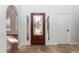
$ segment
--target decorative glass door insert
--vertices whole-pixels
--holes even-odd
[[[40,15],[34,15],[33,18],[34,19],[33,22],[33,34],[36,35],[43,35],[43,17]]]

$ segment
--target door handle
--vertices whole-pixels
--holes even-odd
[[[69,29],[67,29],[67,32],[69,32]]]

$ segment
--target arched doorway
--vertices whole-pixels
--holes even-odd
[[[18,35],[17,22],[17,14],[16,7],[12,5],[8,6],[6,13],[6,24],[7,22],[6,27],[7,31],[6,29],[7,39],[7,51],[10,52],[15,52],[16,48],[17,50],[18,42]]]

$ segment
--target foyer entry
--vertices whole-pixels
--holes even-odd
[[[45,13],[31,13],[31,45],[45,45]]]

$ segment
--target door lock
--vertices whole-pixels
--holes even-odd
[[[67,32],[69,32],[69,29],[67,29]]]

